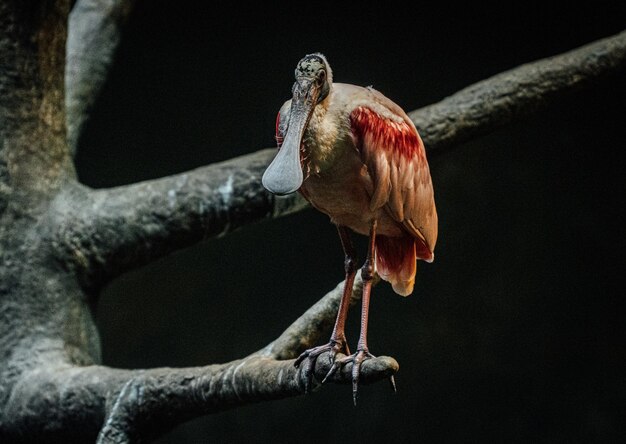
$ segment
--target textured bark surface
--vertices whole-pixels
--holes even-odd
[[[437,103],[409,113],[409,117],[413,120],[431,154],[442,148],[457,144],[489,132],[537,109],[560,95],[598,80],[602,77],[624,67],[624,59],[626,55],[626,31],[617,36],[600,40],[560,55],[526,64],[476,83]]]
[[[342,284],[330,292],[268,346],[250,356],[229,363],[195,368],[123,370],[100,366],[99,336],[91,314],[101,287],[120,274],[212,236],[221,236],[245,225],[300,210],[306,206],[297,196],[278,200],[263,189],[259,180],[274,151],[266,150],[174,176],[111,189],[93,190],[77,182],[71,155],[105,78],[133,2],[80,0],[69,15],[70,1],[7,0],[0,4],[0,262],[0,442],[144,442],[193,417],[256,402],[304,394],[306,374],[293,366],[293,358],[328,332],[336,312]],[[487,132],[528,112],[560,94],[625,66],[626,32],[560,56],[524,66],[476,84],[435,105],[410,113],[431,149],[449,146]],[[399,367],[393,358],[381,357],[367,361],[361,371],[364,384],[387,378]],[[314,388],[328,371],[328,360],[322,355],[314,370]],[[349,364],[332,382],[350,383]],[[353,299],[360,298],[361,283],[357,280]]]

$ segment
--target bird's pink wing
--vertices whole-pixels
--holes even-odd
[[[392,218],[403,225],[407,232],[416,239],[417,257],[428,261],[432,260],[437,236],[437,215],[434,200],[432,183],[423,143],[414,126],[406,116],[383,116],[367,106],[358,106],[350,113],[350,124],[355,143],[360,152],[373,183],[373,189],[370,205],[372,211],[383,207]]]
[[[275,130],[275,139],[277,143],[278,148],[281,148],[285,136],[287,132],[291,104],[291,100],[287,100],[281,107],[278,112],[276,117]]]
[[[275,139],[277,143],[278,148],[280,148],[282,144],[284,139],[284,135],[280,124],[280,110],[277,114],[276,118],[275,135]]]

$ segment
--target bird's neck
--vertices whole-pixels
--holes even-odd
[[[304,145],[306,168],[308,174],[322,174],[332,169],[338,158],[342,153],[343,126],[336,115],[333,111],[333,104],[331,94],[326,99],[318,104],[313,111],[305,136]]]

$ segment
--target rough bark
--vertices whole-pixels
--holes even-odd
[[[599,81],[602,77],[622,69],[626,64],[626,31],[617,35],[597,41],[565,53],[523,65],[474,84],[437,103],[409,113],[410,117],[418,128],[428,150],[432,153],[490,132],[536,110],[566,93]]]
[[[105,190],[91,190],[77,182],[71,155],[102,84],[133,2],[84,0],[77,3],[69,19],[70,1],[8,0],[0,3],[0,262],[0,442],[146,442],[186,419],[250,403],[303,394],[307,375],[293,366],[293,358],[328,331],[336,312],[342,283],[315,305],[273,342],[255,354],[229,363],[196,368],[123,370],[100,366],[99,336],[90,311],[102,286],[114,276],[208,237],[224,235],[241,226],[304,208],[299,198],[276,199],[264,191],[259,180],[274,150],[267,150],[171,177]],[[527,65],[468,88],[438,104],[411,114],[431,149],[451,145],[483,133],[518,117],[561,92],[623,67],[626,56],[625,32],[559,57]],[[393,358],[381,357],[366,361],[361,374],[364,384],[387,378],[399,369]],[[322,355],[313,371],[315,388],[328,370],[328,360]],[[335,383],[350,382],[350,365],[332,378]],[[360,298],[361,283],[357,280],[353,299]]]
[[[66,266],[74,268],[86,288],[96,290],[115,276],[142,265],[171,252],[211,237],[221,236],[246,224],[291,213],[307,207],[305,201],[296,194],[287,197],[277,198],[265,191],[260,182],[261,174],[271,159],[274,150],[266,150],[176,175],[111,189],[97,190],[74,188],[66,190],[63,197],[67,203],[65,216],[67,223],[60,223],[57,245],[60,255],[68,259]]]

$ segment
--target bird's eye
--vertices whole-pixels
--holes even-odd
[[[318,75],[317,81],[319,85],[323,84],[326,78],[326,73],[323,69]]]

